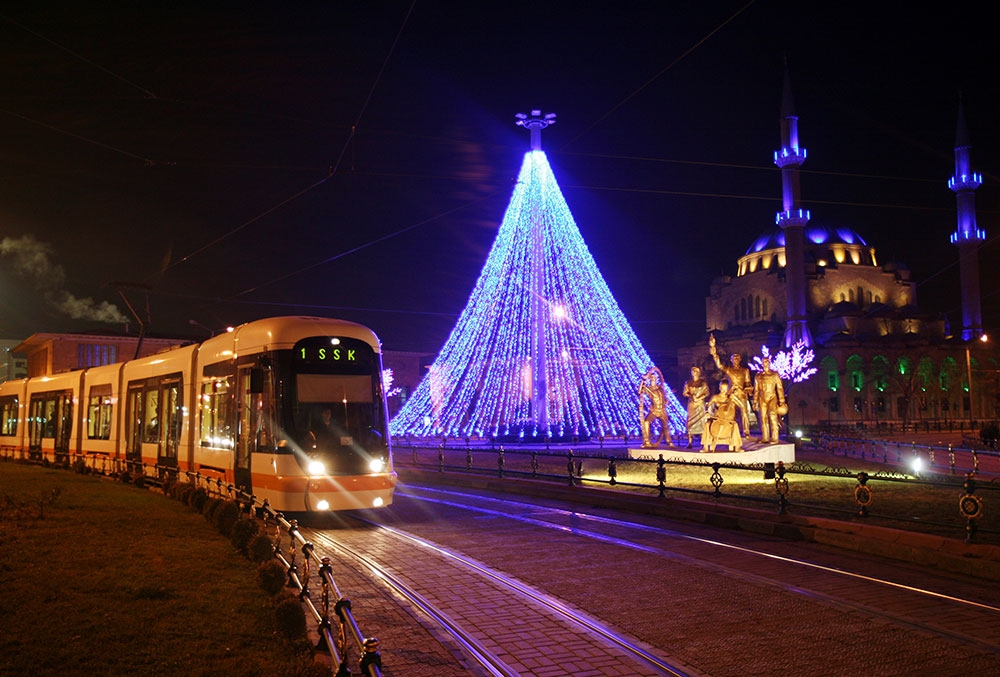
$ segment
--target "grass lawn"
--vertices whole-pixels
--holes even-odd
[[[290,642],[278,630],[271,600],[256,582],[256,565],[242,555],[203,516],[183,504],[153,492],[90,475],[0,461],[0,675],[140,674],[149,675],[307,675],[316,670],[308,641]]]

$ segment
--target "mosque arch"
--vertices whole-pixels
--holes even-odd
[[[864,363],[861,357],[857,354],[853,354],[846,360],[846,369],[848,377],[850,381],[851,387],[855,392],[859,392],[863,389],[865,380],[864,377]]]
[[[820,360],[820,372],[826,375],[826,381],[828,389],[835,392],[839,390],[840,384],[838,365],[836,360],[832,355],[827,355]]]

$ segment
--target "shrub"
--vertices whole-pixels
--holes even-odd
[[[252,561],[259,563],[268,561],[274,557],[274,547],[270,538],[264,533],[259,533],[250,539],[247,548],[248,555]]]
[[[284,589],[287,576],[284,566],[276,560],[272,559],[259,564],[257,571],[257,581],[260,587],[270,596],[276,595]]]
[[[279,596],[275,604],[275,611],[278,628],[287,638],[292,639],[303,637],[306,633],[306,619],[302,604],[296,595],[288,592]]]
[[[221,503],[216,509],[213,515],[212,522],[221,534],[228,537],[231,535],[234,525],[240,518],[240,507],[236,502],[227,500]]]
[[[201,509],[202,514],[208,522],[212,523],[215,512],[219,507],[223,501],[219,497],[208,497]]]
[[[173,494],[177,500],[187,505],[190,505],[190,498],[195,489],[194,485],[188,482],[183,483],[179,483],[174,490]]]
[[[236,549],[244,554],[248,554],[248,547],[250,540],[260,532],[260,523],[256,519],[249,517],[240,517],[233,525],[230,535],[231,542]]]
[[[207,490],[202,487],[198,487],[193,490],[188,497],[188,504],[198,512],[202,512],[202,509],[205,503],[208,499],[208,495]]]

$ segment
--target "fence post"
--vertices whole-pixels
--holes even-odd
[[[659,498],[665,498],[665,487],[666,473],[665,462],[663,454],[659,454],[658,463],[657,461],[656,477],[659,487]]]
[[[976,520],[980,518],[982,514],[982,498],[974,493],[976,489],[976,485],[974,477],[974,473],[968,473],[962,488],[967,492],[961,497],[959,506],[962,514],[966,519],[966,523],[965,528],[966,534],[965,543],[971,542],[976,532],[977,528]]]
[[[779,514],[784,515],[787,511],[787,505],[788,481],[785,477],[786,471],[783,462],[779,460],[776,467],[775,490],[779,498]]]

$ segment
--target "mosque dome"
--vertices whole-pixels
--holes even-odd
[[[830,226],[809,222],[804,229],[805,253],[808,261],[820,267],[835,267],[842,264],[877,266],[874,249],[853,229],[843,226]],[[785,267],[785,233],[781,228],[776,227],[764,233],[755,239],[738,262],[738,277],[761,270]]]
[[[813,223],[809,223],[804,230],[806,245],[826,245],[831,246],[835,244],[868,246],[866,242],[857,232],[850,228],[841,226],[834,227]],[[780,228],[775,228],[759,236],[746,251],[746,256],[766,250],[781,249],[785,248],[785,238],[784,231]]]

